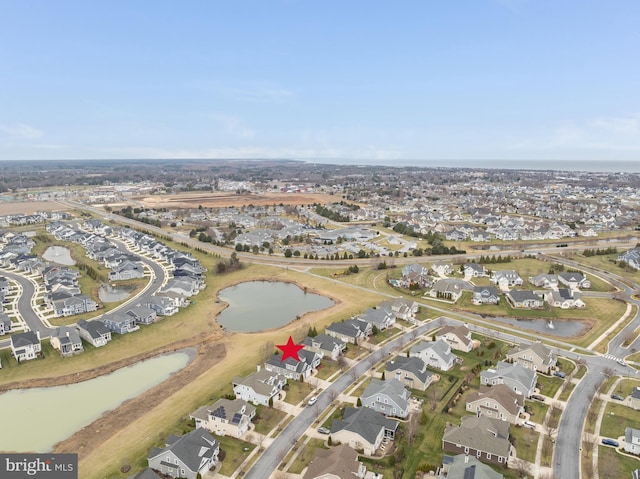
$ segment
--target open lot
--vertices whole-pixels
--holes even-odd
[[[311,205],[315,203],[326,204],[340,201],[339,197],[322,193],[294,193],[268,192],[260,194],[247,193],[239,194],[231,192],[222,193],[193,192],[168,195],[155,195],[135,198],[147,208],[196,208],[200,206],[213,208],[224,207],[244,206],[252,205],[256,206],[285,205]]]
[[[32,214],[38,211],[64,211],[68,209],[61,204],[54,201],[17,201],[13,202],[0,202],[0,216],[12,214]]]

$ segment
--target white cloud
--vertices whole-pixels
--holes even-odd
[[[212,114],[208,116],[216,121],[225,131],[228,134],[237,138],[242,138],[244,139],[251,138],[255,135],[255,131],[244,124],[244,123],[240,118],[222,114]]]
[[[26,124],[18,123],[19,124],[5,125],[0,125],[0,131],[1,131],[12,137],[22,139],[34,139],[42,137],[44,133],[40,130],[36,128]]]
[[[247,102],[256,103],[282,103],[286,101],[295,94],[292,91],[280,88],[257,88],[255,89],[232,89],[231,93],[236,99]]]

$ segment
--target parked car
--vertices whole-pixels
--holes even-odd
[[[317,397],[315,396],[313,396],[309,399],[308,404],[309,405],[313,405],[317,401]]]
[[[545,398],[542,396],[533,394],[531,397],[532,399],[537,400],[539,401],[544,402]]]
[[[617,360],[616,362],[622,366],[627,366],[627,363],[623,360]]]
[[[323,434],[330,434],[330,429],[324,427],[320,427],[317,429],[318,433]]]
[[[565,378],[567,374],[561,371],[555,371],[553,374],[558,377],[563,378]]]
[[[622,401],[624,400],[624,397],[621,396],[617,394],[612,394],[611,397],[611,399]]]
[[[619,447],[619,442],[615,440],[608,438],[603,438],[602,440],[602,444],[615,447]]]
[[[524,421],[523,424],[524,426],[532,428],[535,428],[536,426],[535,424],[529,421]]]

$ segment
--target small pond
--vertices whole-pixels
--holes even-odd
[[[71,266],[77,263],[72,259],[70,250],[68,248],[61,246],[49,246],[46,250],[43,255],[43,259],[62,265]]]
[[[105,303],[121,301],[127,299],[130,295],[132,293],[125,288],[119,287],[115,287],[108,284],[102,284],[98,290],[98,296],[100,300]]]
[[[543,319],[520,319],[499,317],[491,318],[491,320],[517,327],[527,330],[565,338],[581,335],[585,331],[585,326],[581,321],[563,320],[550,321]]]
[[[333,300],[321,295],[306,292],[294,284],[282,282],[256,281],[251,281],[229,287],[220,291],[219,298],[230,306],[217,317],[217,322],[230,331],[251,332],[260,331],[283,326],[305,313],[329,308],[335,304]]]
[[[79,383],[54,387],[13,390],[0,394],[0,410],[11,413],[3,415],[0,439],[0,451],[33,452],[43,453],[51,451],[56,443],[63,440],[101,416],[104,412],[114,409],[126,400],[136,397],[166,379],[173,373],[185,367],[189,359],[188,353],[180,352],[149,359],[131,366],[120,369],[110,374]]]

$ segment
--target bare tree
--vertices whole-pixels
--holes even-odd
[[[347,365],[347,361],[345,357],[342,355],[340,355],[337,360],[337,364],[340,370],[340,371],[344,371]]]
[[[603,369],[602,374],[606,377],[608,378],[614,375],[615,374],[614,370],[610,367],[607,367]]]
[[[543,421],[543,425],[545,429],[548,436],[553,436],[557,429],[557,425],[555,416],[557,407],[556,407],[555,403],[551,403],[548,409],[547,415],[545,417]]]
[[[531,464],[528,462],[520,458],[516,458],[511,461],[511,467],[518,473],[518,477],[523,478],[531,474]]]
[[[419,418],[419,412],[415,412],[410,415],[409,420],[406,426],[406,431],[408,444],[412,444],[415,438],[416,433],[418,428]]]

